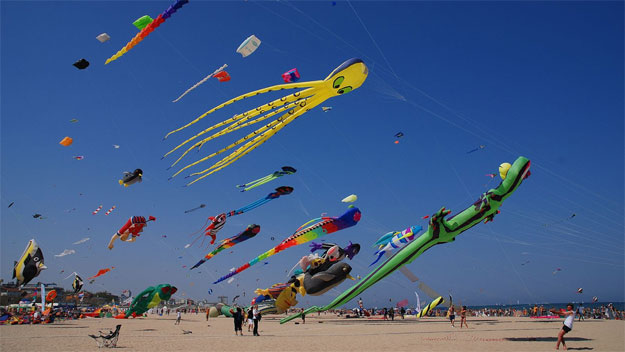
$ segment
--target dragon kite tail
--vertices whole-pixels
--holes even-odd
[[[189,269],[192,270],[198,267],[204,263],[205,262],[207,261],[204,259],[202,259],[192,267]]]
[[[378,256],[374,262],[369,265],[369,267],[374,265],[381,259],[385,252],[383,251],[375,251],[377,252],[373,255],[378,255]]]

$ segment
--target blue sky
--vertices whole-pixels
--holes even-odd
[[[458,212],[496,183],[484,175],[496,171],[499,164],[522,155],[532,160],[532,176],[509,198],[492,224],[479,225],[459,236],[454,243],[434,247],[408,266],[428,286],[470,305],[525,302],[589,301],[593,295],[604,301],[624,301],[623,4],[619,2],[341,2],[213,2],[192,0],[122,58],[105,66],[104,62],[137,33],[131,22],[146,13],[156,18],[171,2],[1,2],[1,277],[8,282],[13,265],[29,239],[35,238],[43,249],[48,267],[35,281],[72,284],[61,279],[76,270],[85,278],[108,266],[117,268],[86,289],[138,292],[151,285],[168,282],[179,288],[178,297],[215,300],[217,295],[253,297],[253,290],[286,280],[286,273],[308,249],[303,245],[271,257],[269,265],[251,267],[230,284],[210,285],[212,281],[278,243],[305,222],[324,213],[336,217],[346,210],[340,199],[355,192],[364,217],[357,226],[325,238],[343,245],[353,240],[365,249],[351,262],[353,275],[366,275],[374,258],[371,244],[384,233],[414,225],[428,225],[421,218],[444,206]],[[183,179],[168,180],[170,159],[159,158],[180,142],[212,124],[280,97],[279,93],[256,97],[230,106],[163,142],[162,136],[222,102],[243,93],[282,82],[280,74],[296,66],[304,81],[321,79],[352,56],[364,59],[371,73],[361,88],[323,103],[334,110],[324,114],[319,107],[295,121],[268,142],[228,168],[185,189]],[[284,184],[295,188],[294,193],[228,221],[219,238],[231,237],[253,222],[262,226],[259,236],[215,257],[194,272],[187,269],[208,252],[199,246],[183,249],[209,216],[246,205]],[[361,295],[367,305],[381,305],[413,297],[416,286],[397,272]],[[111,235],[132,215],[157,216],[135,243],[119,243],[112,252],[105,247]],[[244,194],[233,186],[268,174],[286,164],[299,171]],[[175,104],[170,102],[201,78],[227,62],[232,81],[225,83],[210,80]],[[235,52],[238,45],[252,33],[262,40],[261,48],[245,59]],[[117,184],[122,172],[143,168],[145,182],[124,189]],[[300,306],[329,302],[352,283],[347,282],[319,297],[300,297]],[[207,155],[243,135],[218,138],[203,147],[199,155]],[[81,72],[70,64],[83,57],[92,65]],[[74,137],[74,145],[64,148],[57,143],[65,136]],[[103,44],[94,38],[104,31],[113,39]],[[78,253],[60,258],[53,256],[68,248]],[[189,214],[183,212],[202,203],[207,207]],[[79,246],[71,244],[85,236],[92,240]],[[397,145],[393,134],[401,131],[405,135]],[[103,212],[114,204],[118,208],[108,217]],[[101,203],[105,209],[94,217],[91,213]],[[45,220],[32,219],[34,213],[44,214]],[[481,144],[487,148],[466,154]]]

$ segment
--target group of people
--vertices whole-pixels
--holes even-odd
[[[244,312],[242,308],[238,306],[236,306],[230,310],[230,314],[231,313],[234,320],[234,325],[235,335],[243,336],[242,329],[243,324],[247,322],[248,333],[253,325],[253,336],[260,336],[258,333],[258,326],[261,319],[262,315],[259,309],[258,310],[258,305],[254,305]]]
[[[460,329],[461,327],[462,329],[463,325],[468,329],[467,321],[466,317],[467,313],[467,308],[466,306],[462,306],[460,313],[461,321]],[[455,327],[455,312],[456,314],[455,307],[451,305],[447,313],[448,316],[452,327]]]

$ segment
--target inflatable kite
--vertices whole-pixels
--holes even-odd
[[[328,234],[354,226],[360,221],[361,213],[358,208],[354,207],[350,209],[340,217],[324,217],[312,220],[299,227],[294,234],[286,238],[276,246],[255,258],[214,282],[215,284],[225,280],[245,270],[255,264],[286,249],[311,241]]]
[[[353,194],[350,195],[341,200],[341,202],[346,203],[351,203],[355,202],[358,198],[357,195]]]
[[[105,65],[112,61],[116,60],[130,50],[152,32],[173,14],[185,4],[189,2],[189,0],[177,0],[174,4],[170,6],[154,20],[150,22],[143,28],[141,30],[131,41],[127,43],[125,47],[124,47],[111,57],[106,60]],[[136,21],[135,23],[140,20],[147,16],[143,16],[143,17]],[[137,28],[141,28],[136,24]]]
[[[156,218],[150,215],[147,221],[143,216],[134,216],[129,218],[125,224],[113,235],[108,245],[108,249],[113,249],[115,240],[119,238],[120,240],[128,242],[135,242],[136,239],[147,225],[147,222],[156,220]],[[133,236],[129,239],[127,238],[131,235]]]
[[[480,145],[480,146],[467,152],[467,154],[472,153],[485,148],[487,146],[483,145]]]
[[[206,205],[204,204],[200,204],[200,206],[190,209],[185,211],[185,213],[189,213],[202,208],[206,207]]]
[[[61,253],[53,256],[58,257],[62,257],[76,253],[76,251],[72,249],[66,249]]]
[[[310,271],[304,272],[303,285],[304,292],[312,296],[318,296],[337,286],[348,278],[354,280],[356,280],[349,275],[352,269],[349,264],[342,262],[336,262],[330,266],[327,270],[315,272]]]
[[[401,232],[390,232],[382,236],[376,243],[376,245],[379,245],[379,250],[374,254],[378,256],[375,261],[368,266],[374,265],[381,259],[384,254],[402,246],[411,241],[415,239],[416,235],[424,229],[420,226],[413,226],[406,229]]]
[[[332,110],[332,107],[322,107],[322,111],[324,112],[328,112]]]
[[[110,36],[106,33],[103,33],[97,36],[96,35],[96,39],[102,43],[106,42],[106,41],[110,40]]]
[[[241,54],[244,58],[248,56],[258,49],[258,48],[261,43],[261,42],[255,35],[251,35],[243,41],[237,49],[236,52]]]
[[[74,280],[72,284],[72,288],[74,289],[74,294],[78,293],[82,288],[83,286],[83,281],[81,277],[77,274],[75,274],[75,276]]]
[[[300,269],[295,270],[295,275],[306,273],[316,274],[316,273],[327,270],[334,264],[346,258],[352,259],[360,250],[360,245],[351,243],[351,240],[347,247],[343,248],[333,243],[319,243],[313,242],[309,245],[312,253],[318,250],[325,250],[321,257],[316,253],[302,257],[296,266],[300,266]],[[294,268],[290,270],[293,271]]]
[[[98,273],[91,277],[87,278],[87,280],[92,280],[105,274],[114,269],[115,269],[115,267],[111,267],[111,268],[100,269],[98,272]]]
[[[416,314],[416,318],[421,318],[428,315],[435,307],[442,303],[444,303],[444,299],[442,297],[438,297],[429,304],[424,307]]]
[[[283,166],[281,171],[275,171],[271,174],[256,180],[248,182],[249,183],[235,186],[238,188],[244,188],[240,192],[244,192],[259,186],[267,183],[273,180],[286,175],[290,175],[296,173],[297,170],[295,168],[288,166]]]
[[[214,217],[209,217],[204,226],[210,221],[211,223],[204,231],[203,237],[201,235],[192,242],[192,244],[200,238],[205,238],[205,236],[210,236],[211,240],[210,244],[214,244],[218,231],[222,229],[226,222],[227,217],[235,216],[256,208],[268,202],[281,196],[291,194],[294,188],[287,186],[282,186],[275,189],[275,191],[260,199],[241,208],[220,214]],[[198,232],[191,234],[191,236],[196,234]]]
[[[70,137],[65,136],[59,143],[60,145],[65,146],[69,146],[73,143],[73,139]]]
[[[170,167],[174,166],[187,154],[193,149],[201,147],[206,142],[242,128],[265,120],[273,116],[280,115],[275,120],[221,149],[182,168],[174,174],[172,178],[189,168],[231,149],[237,147],[234,151],[207,169],[191,174],[187,177],[202,175],[186,185],[190,185],[205,177],[226,167],[258,147],[298,117],[330,98],[348,93],[361,86],[368,76],[368,68],[361,59],[351,59],[338,66],[325,80],[277,85],[257,90],[237,97],[223,103],[201,115],[189,123],[168,133],[163,139],[196,123],[211,113],[235,102],[264,93],[286,89],[307,88],[232,117],[222,122],[215,124],[183,142],[165,154],[163,158],[204,134],[215,129],[228,125],[212,135],[197,142],[187,149]]]
[[[153,19],[148,15],[144,15],[133,22],[133,24],[138,30],[142,30],[148,25],[153,22]]]
[[[90,64],[86,59],[83,58],[73,63],[73,67],[74,66],[80,70],[86,69]]]
[[[299,81],[300,77],[301,77],[296,67],[282,74],[283,81],[286,83],[290,83]]]
[[[17,262],[15,260],[12,278],[16,279],[18,285],[25,285],[40,274],[41,270],[48,269],[44,264],[44,257],[42,252],[33,238],[28,243],[23,254]]]
[[[178,101],[187,94],[205,82],[212,77],[221,72],[229,65],[225,64],[219,68],[212,73],[205,77],[190,88],[186,90],[186,91],[173,101],[174,103]]]
[[[128,186],[138,182],[142,182],[143,171],[141,169],[137,169],[133,171],[135,172],[124,172],[124,176],[123,179],[119,180],[119,184],[125,186],[123,187],[128,187]]]
[[[259,233],[260,229],[259,225],[254,224],[248,226],[245,230],[234,236],[223,240],[221,242],[213,251],[208,254],[201,260],[191,268],[191,270],[198,267],[208,260],[210,259],[220,252],[224,250],[232,247],[237,244],[250,239],[254,237]]]
[[[131,316],[135,317],[143,314],[149,309],[159,305],[160,301],[168,301],[177,290],[177,288],[168,284],[159,284],[161,285],[148,287],[134,298],[128,310],[124,313],[116,317],[120,319],[127,318]]]
[[[482,194],[478,200],[466,209],[458,214],[447,219],[444,218],[452,211],[442,208],[431,216],[427,231],[409,244],[400,249],[392,256],[352,287],[344,292],[327,305],[322,307],[314,306],[305,310],[301,313],[282,319],[282,324],[303,315],[333,309],[346,303],[376,283],[415,259],[428,249],[437,244],[448,243],[454,241],[456,236],[476,225],[482,221],[486,223],[493,220],[503,202],[513,193],[530,174],[530,160],[520,156],[508,170],[505,178],[498,187]]]

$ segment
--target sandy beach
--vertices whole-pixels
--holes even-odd
[[[562,325],[562,319],[539,320],[527,318],[477,318],[468,320],[470,329],[452,328],[445,318],[427,318],[417,321],[413,318],[391,321],[337,318],[334,314],[307,317],[306,324],[291,322],[280,326],[278,316],[264,316],[259,329],[260,337],[253,337],[244,326],[244,336],[234,336],[233,319],[224,317],[212,318],[206,323],[204,315],[185,314],[180,325],[174,325],[176,315],[165,317],[151,316],[147,318],[123,320],[90,318],[56,323],[49,325],[15,326],[0,326],[0,350],[5,351],[84,351],[97,349],[96,344],[88,335],[114,328],[116,324],[122,324],[118,347],[134,351],[205,351],[209,350],[224,351],[378,351],[382,350],[407,351],[549,351],[554,349],[558,331]],[[574,330],[566,336],[569,350],[621,351],[625,349],[625,321],[587,320],[575,323]],[[183,335],[182,329],[193,331]]]

